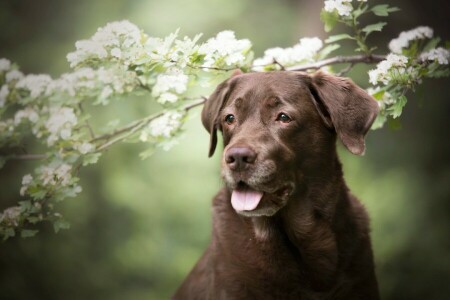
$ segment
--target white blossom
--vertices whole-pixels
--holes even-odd
[[[253,69],[259,71],[263,71],[265,66],[273,64],[275,59],[279,63],[284,66],[294,65],[303,62],[312,62],[317,54],[317,52],[323,47],[323,43],[320,39],[316,37],[310,38],[304,38],[300,39],[299,43],[292,47],[286,48],[281,48],[279,47],[267,49],[264,53],[264,56],[261,58],[255,59],[253,63]]]
[[[391,53],[386,58],[386,59],[377,64],[377,68],[369,71],[369,80],[374,86],[378,82],[382,82],[386,84],[397,74],[392,74],[396,72],[400,74],[404,73],[406,65],[408,62],[408,57]]]
[[[4,72],[9,70],[11,66],[11,64],[9,60],[5,58],[1,58],[0,61],[0,72]]]
[[[21,123],[23,119],[28,119],[30,122],[35,123],[39,120],[39,116],[37,112],[32,108],[30,107],[26,107],[25,109],[17,111],[14,116],[14,124],[17,125]]]
[[[399,36],[395,39],[391,40],[389,44],[389,49],[394,53],[402,53],[402,49],[406,48],[408,47],[410,42],[414,40],[420,39],[431,38],[433,37],[433,29],[429,27],[425,26],[420,26],[416,28],[408,31],[401,32]]]
[[[142,131],[140,136],[140,140],[144,142],[148,141],[149,136],[156,138],[170,138],[178,131],[182,124],[181,120],[184,115],[179,112],[173,112],[173,111],[164,114],[161,116],[151,121],[149,125]]]
[[[4,210],[3,213],[0,214],[0,223],[7,223],[11,224],[15,226],[18,226],[19,222],[19,218],[21,213],[21,207],[17,206],[13,207],[10,207]]]
[[[351,4],[352,0],[328,0],[324,2],[325,6],[324,5],[324,10],[328,12],[332,12],[337,11],[339,15],[344,16],[349,16],[353,9],[352,5]]]
[[[69,96],[74,97],[78,91],[85,88],[88,89],[95,89],[97,82],[96,84],[97,71],[90,68],[81,68],[71,73],[66,73],[61,75],[60,78],[54,80],[49,83],[46,90],[46,95],[48,96],[58,92],[63,93],[67,93]]]
[[[50,166],[43,166],[40,170],[40,178],[42,181],[44,186],[49,185],[54,185],[58,184],[62,186],[67,186],[72,178],[71,172],[72,166],[64,163],[56,167]]]
[[[391,105],[395,103],[395,100],[389,92],[385,91],[383,93],[382,99],[377,99],[377,102],[379,106],[381,109],[385,109],[386,107]],[[371,88],[371,87],[367,89],[367,93],[372,96],[379,92],[380,92],[381,88],[377,86],[378,87]]]
[[[84,142],[81,144],[76,145],[76,149],[82,154],[86,154],[94,151],[95,150],[95,146],[93,144],[86,142]]]
[[[145,53],[144,48],[141,42],[141,32],[137,26],[126,20],[109,23],[104,27],[99,28],[95,34],[88,40],[78,41],[75,45],[76,51],[69,53],[67,57],[71,67],[75,67],[87,60],[92,59],[97,59],[101,60],[106,59],[110,56],[116,58],[123,59],[125,64],[128,65],[141,55]]]
[[[214,66],[219,59],[223,59],[226,65],[231,66],[231,65],[236,66],[245,62],[245,58],[244,54],[251,48],[251,42],[247,39],[236,40],[234,31],[223,31],[218,33],[216,37],[210,39],[199,47],[198,53],[205,55],[203,67],[209,67]]]
[[[65,107],[58,108],[52,107],[50,110],[50,114],[48,119],[45,124],[46,129],[48,130],[50,134],[47,140],[49,146],[53,145],[59,138],[66,140],[70,138],[72,129],[77,123],[77,118],[74,112],[73,108]]]
[[[22,186],[20,190],[20,195],[23,196],[24,196],[30,184],[32,183],[33,179],[32,175],[30,174],[26,174],[22,179]]]
[[[16,87],[16,88],[28,90],[29,91],[32,98],[36,98],[43,95],[46,91],[47,87],[52,81],[51,77],[48,75],[44,74],[34,75],[36,74],[31,74],[24,77],[17,82]]]
[[[187,89],[188,80],[189,80],[188,76],[183,73],[178,69],[170,69],[167,73],[161,74],[157,76],[155,85],[153,86],[152,93],[153,97],[159,97],[158,99],[159,103],[174,102],[179,98],[175,94],[180,94],[184,93]]]
[[[9,94],[9,89],[7,85],[2,85],[2,87],[0,89],[0,108],[4,107],[5,104],[8,96]]]
[[[19,80],[23,78],[23,73],[17,70],[12,70],[8,72],[7,71],[5,78],[6,78],[6,82],[8,83],[15,80]]]
[[[429,51],[425,52],[420,55],[420,59],[423,61],[429,60],[431,61],[435,61],[437,60],[439,64],[443,65],[447,65],[448,64],[448,60],[450,56],[450,50],[441,47],[437,47],[439,48],[432,49]]]
[[[111,56],[115,57],[120,59],[122,55],[122,50],[121,52],[120,48],[113,48],[110,53],[111,53]]]

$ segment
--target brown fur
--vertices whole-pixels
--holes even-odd
[[[360,202],[350,193],[344,181],[341,166],[336,151],[336,136],[354,154],[364,154],[364,138],[379,110],[376,102],[350,80],[336,77],[319,72],[312,76],[304,73],[286,72],[271,72],[237,75],[222,83],[207,101],[202,114],[202,122],[211,135],[210,156],[214,153],[217,141],[217,130],[222,131],[225,146],[224,157],[234,148],[247,149],[256,155],[256,160],[245,164],[235,171],[226,160],[222,159],[222,174],[226,185],[213,200],[213,226],[211,243],[200,260],[175,294],[175,299],[379,299],[374,269],[367,214]],[[243,183],[265,193],[255,212],[236,212],[231,205],[231,191]],[[288,114],[293,121],[284,123],[277,119],[280,112]],[[232,125],[224,122],[227,114],[235,114],[236,120]]]

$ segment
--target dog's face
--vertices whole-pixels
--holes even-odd
[[[227,186],[232,192],[231,202],[234,209],[240,214],[247,216],[272,216],[280,209],[285,206],[296,190],[301,189],[313,177],[329,167],[330,162],[328,158],[334,155],[336,133],[351,153],[360,154],[364,153],[364,136],[370,127],[378,111],[378,105],[367,93],[348,80],[321,73],[311,76],[304,73],[292,72],[271,72],[236,75],[219,85],[205,105],[202,114],[202,122],[211,135],[210,155],[213,154],[217,141],[216,130],[222,131],[225,147],[222,159],[222,175]]]

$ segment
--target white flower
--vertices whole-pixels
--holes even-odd
[[[9,89],[7,85],[2,85],[1,89],[0,90],[0,108],[4,107],[5,103],[6,103],[7,97],[9,94]]]
[[[328,0],[324,2],[325,6],[324,5],[324,10],[328,12],[334,12],[334,10],[336,10],[340,16],[349,16],[353,8],[351,4],[352,0]]]
[[[19,80],[23,78],[23,73],[17,70],[12,70],[7,73],[6,74],[5,79],[6,77],[6,82],[8,83],[14,80]]]
[[[391,53],[382,61],[377,65],[377,68],[369,71],[369,80],[371,84],[376,85],[378,81],[386,84],[395,76],[394,71],[402,75],[405,71],[405,68],[408,61],[408,57]]]
[[[152,90],[152,95],[155,97],[159,97],[158,101],[162,103],[169,102],[173,102],[177,100],[175,93],[180,94],[184,93],[187,89],[188,80],[189,80],[188,76],[183,73],[177,69],[170,69],[168,73],[157,75],[156,82]]]
[[[10,69],[11,65],[10,61],[9,60],[5,58],[1,58],[0,61],[0,72],[8,71]]]
[[[169,92],[165,92],[160,95],[158,101],[163,104],[168,102],[170,103],[174,103],[178,100],[178,96],[175,94]]]
[[[317,37],[311,38],[304,38],[300,39],[299,43],[293,46],[294,47],[284,48],[285,49],[279,47],[267,49],[264,53],[264,57],[260,58],[254,60],[253,65],[253,69],[259,71],[263,71],[265,66],[273,64],[275,59],[279,63],[284,66],[288,66],[297,64],[301,62],[312,62],[317,53],[323,46],[323,42]]]
[[[385,91],[383,93],[382,100],[376,99],[378,104],[381,109],[385,109],[386,107],[391,105],[395,103],[395,100],[389,92]],[[377,86],[378,87],[373,88],[369,88],[367,89],[367,93],[372,96],[379,92],[380,92],[381,88]]]
[[[66,107],[56,108],[52,107],[50,110],[50,115],[45,125],[50,134],[47,140],[49,146],[53,145],[59,138],[66,140],[70,138],[72,129],[77,123],[77,118],[74,112],[73,108]]]
[[[76,149],[82,154],[86,154],[94,151],[95,150],[95,146],[92,144],[87,142],[83,142],[83,143],[76,146]]]
[[[443,65],[447,65],[448,64],[448,60],[450,56],[450,50],[441,47],[437,47],[439,48],[431,49],[430,51],[422,53],[419,58],[423,61],[424,61],[428,60],[433,61],[437,60],[439,64]]]
[[[66,186],[69,184],[72,177],[71,173],[72,166],[67,164],[61,164],[61,165],[55,168],[56,167],[48,166],[43,166],[40,170],[40,178],[43,182],[43,185],[54,185],[58,184],[62,186]]]
[[[245,58],[244,54],[251,48],[251,42],[247,39],[236,40],[234,31],[222,31],[214,38],[210,38],[206,43],[202,44],[199,48],[198,53],[205,55],[203,67],[210,67],[214,65],[218,60],[223,59],[226,65],[231,66],[231,65],[236,66],[245,62]]]
[[[14,123],[15,125],[19,125],[22,121],[22,119],[28,119],[30,122],[35,123],[39,120],[39,116],[37,112],[35,110],[30,107],[26,107],[24,110],[20,110],[15,113],[14,119]]]
[[[120,59],[122,55],[122,53],[120,49],[118,48],[113,48],[111,51],[111,56],[115,57]]]
[[[15,226],[18,226],[19,223],[18,223],[21,212],[21,207],[17,206],[13,207],[10,207],[4,210],[3,213],[0,214],[0,223],[7,223],[11,224]]]
[[[32,183],[33,179],[32,175],[30,174],[26,174],[22,179],[22,186],[20,190],[20,195],[23,196],[24,196],[30,184]]]
[[[113,94],[113,89],[109,86],[107,86],[103,88],[101,93],[99,97],[102,99],[106,99],[107,98]]]
[[[78,91],[85,88],[90,89],[94,89],[96,85],[96,78],[97,74],[96,70],[89,68],[81,68],[71,73],[66,73],[61,75],[60,78],[56,79],[49,83],[46,90],[46,95],[48,96],[58,92],[63,93],[67,93],[69,96],[74,97]]]
[[[29,91],[32,98],[35,98],[40,96],[44,94],[46,90],[48,85],[51,84],[52,80],[50,76],[45,74],[33,75],[35,74],[31,74],[24,77],[17,82],[16,87],[17,88],[19,88],[24,89]]]
[[[394,53],[402,53],[402,49],[406,48],[408,47],[410,42],[414,40],[420,39],[431,38],[433,37],[433,29],[429,27],[425,26],[420,26],[416,28],[408,31],[401,32],[399,36],[395,39],[391,40],[389,44],[389,49]]]
[[[140,139],[144,142],[148,140],[149,135],[155,138],[168,138],[172,137],[181,126],[182,125],[181,121],[183,114],[179,112],[173,112],[173,111],[164,114],[161,116],[151,121],[150,123],[141,133]]]
[[[87,60],[92,59],[98,59],[100,60],[107,59],[109,54],[113,57],[123,59],[125,64],[128,65],[141,55],[145,53],[143,46],[141,43],[141,32],[137,26],[125,20],[123,21],[109,23],[104,27],[99,28],[95,34],[88,40],[84,40],[76,42],[76,51],[69,53],[67,57],[71,67],[75,67]]]

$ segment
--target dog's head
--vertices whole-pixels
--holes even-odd
[[[331,168],[334,163],[336,134],[351,153],[362,155],[365,149],[364,137],[372,124],[378,112],[378,106],[375,100],[350,80],[319,72],[313,75],[297,72],[267,72],[261,73],[237,74],[219,85],[204,106],[202,113],[202,122],[211,135],[209,156],[213,155],[217,142],[217,130],[222,131],[225,147],[222,160],[222,175],[228,188],[232,191],[231,205],[238,213],[248,216],[271,216],[284,206],[292,195],[312,178],[319,176]]]

